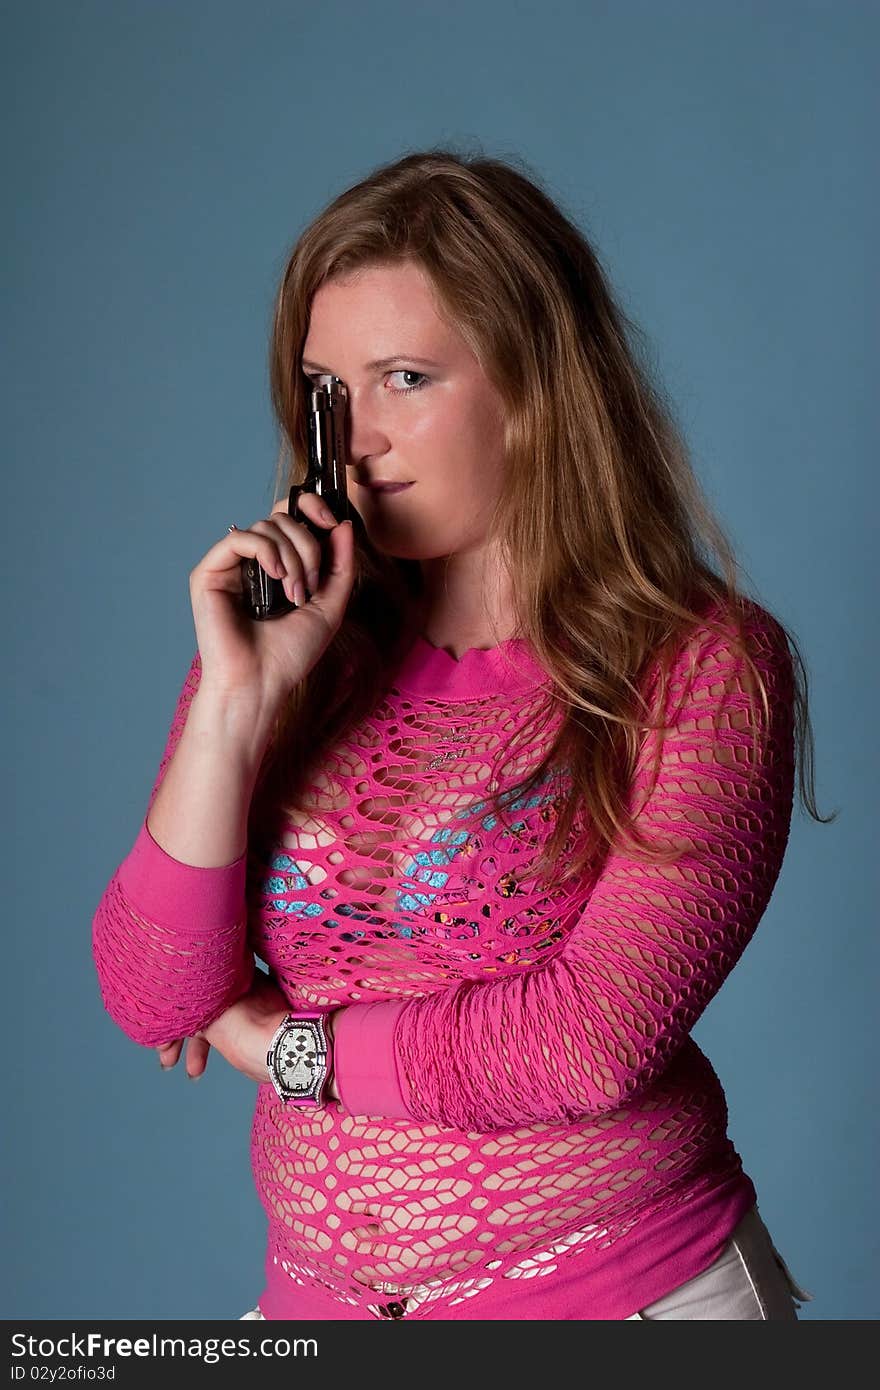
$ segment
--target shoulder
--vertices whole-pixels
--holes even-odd
[[[747,657],[766,677],[781,680],[792,679],[792,660],[787,634],[782,624],[767,608],[748,596],[738,594],[735,608],[726,600],[706,600],[698,606],[699,619],[684,635],[679,644],[672,663],[674,674],[679,679],[693,668],[696,675],[717,674],[722,670],[739,673],[748,665]]]
[[[771,727],[787,741],[796,698],[793,662],[785,629],[769,610],[755,600],[739,594],[733,607],[728,600],[707,599],[692,607],[697,619],[668,642],[661,653],[656,651],[648,669],[645,692],[652,717],[660,719],[662,727],[697,732],[717,729],[722,720],[726,726],[750,727],[755,735]]]

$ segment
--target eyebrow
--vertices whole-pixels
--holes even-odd
[[[384,370],[397,364],[415,362],[423,366],[435,368],[441,365],[431,359],[410,355],[398,355],[375,360],[367,364],[367,370]],[[330,369],[303,359],[302,364],[303,369],[330,374]]]

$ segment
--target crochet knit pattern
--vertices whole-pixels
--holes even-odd
[[[263,1314],[272,1318],[309,1316],[354,1317],[396,1316],[455,1318],[554,1316],[552,1290],[576,1289],[579,1318],[622,1318],[708,1267],[757,1195],[729,1138],[724,1090],[689,1032],[740,957],[767,907],[788,841],[794,782],[793,673],[784,631],[762,607],[748,600],[744,609],[771,710],[754,755],[748,696],[730,641],[700,625],[673,664],[665,707],[669,732],[645,735],[629,804],[648,786],[658,737],[663,741],[659,779],[639,815],[640,830],[686,850],[675,865],[656,868],[614,848],[591,874],[565,883],[538,880],[533,867],[569,783],[559,771],[508,807],[509,830],[488,808],[493,755],[512,729],[527,731],[507,765],[511,786],[540,760],[561,717],[546,675],[522,638],[455,658],[417,637],[376,708],[325,755],[298,807],[234,864],[208,870],[180,864],[159,848],[144,822],[132,850],[109,881],[93,920],[93,950],[105,1009],[129,1038],[148,1048],[201,1030],[250,987],[255,955],[267,965],[292,1005],[348,1005],[336,1024],[336,1074],[342,1102],[308,1112],[282,1104],[270,1083],[258,1085],[252,1129],[253,1174],[269,1222]],[[179,698],[150,804],[179,739],[201,671],[196,655]],[[539,1315],[518,1302],[541,1282],[548,1293]],[[693,659],[694,684],[681,702]]]

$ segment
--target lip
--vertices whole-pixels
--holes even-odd
[[[402,483],[382,482],[377,482],[368,484],[361,484],[366,490],[378,493],[391,493],[403,491],[414,484],[411,482]]]

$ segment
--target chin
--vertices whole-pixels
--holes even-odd
[[[383,543],[379,540],[371,537],[373,548],[379,553],[387,557],[403,561],[418,562],[438,558],[432,554],[426,553],[425,548],[404,542],[392,543]]]
[[[445,549],[438,549],[436,541],[432,544],[427,537],[401,524],[394,525],[374,519],[369,524],[361,518],[364,532],[372,548],[378,553],[391,558],[412,561],[426,561],[442,557],[451,552]]]

